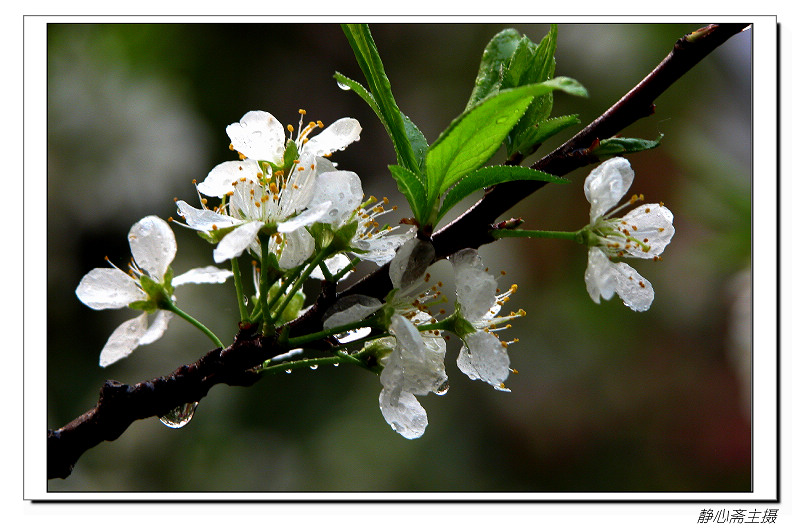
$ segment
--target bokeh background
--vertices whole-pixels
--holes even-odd
[[[507,271],[499,285],[520,285],[510,305],[528,312],[511,331],[521,341],[509,349],[514,369],[507,394],[466,378],[454,367],[459,342],[452,340],[447,361],[451,387],[447,395],[421,398],[431,422],[423,438],[409,442],[391,431],[378,410],[379,379],[351,366],[268,376],[251,388],[214,387],[186,428],[170,430],[154,418],[134,423],[118,440],[88,450],[69,479],[48,481],[51,491],[397,491],[660,492],[749,491],[751,482],[750,363],[751,34],[747,32],[733,37],[657,100],[656,114],[623,131],[625,136],[664,137],[662,148],[629,156],[637,175],[631,191],[667,204],[675,215],[676,236],[661,261],[632,264],[655,286],[656,300],[648,313],[631,313],[617,298],[596,306],[584,291],[586,248],[562,241],[503,241],[481,250],[491,271]],[[48,30],[47,428],[58,428],[92,407],[106,378],[132,383],[162,375],[201,356],[212,347],[204,336],[176,318],[163,338],[104,370],[96,362],[110,331],[135,313],[127,310],[96,312],[80,304],[73,291],[90,268],[105,266],[104,255],[123,268],[130,256],[125,234],[144,215],[174,216],[174,196],[198,203],[192,179],[202,180],[215,164],[232,158],[224,128],[252,109],[268,110],[285,124],[296,123],[298,107],[327,124],[342,116],[356,117],[364,127],[360,141],[334,157],[341,167],[358,172],[368,195],[389,196],[401,216],[410,215],[385,166],[396,161],[384,129],[361,99],[336,87],[334,71],[363,80],[344,36],[335,24],[50,24]],[[432,142],[466,104],[484,45],[499,30],[513,26],[537,43],[549,26],[508,24],[375,24],[371,27],[399,104]],[[695,24],[560,24],[556,74],[577,78],[591,92],[588,101],[557,93],[554,114],[578,113],[586,125],[653,69],[679,37],[709,22],[700,20]],[[529,228],[576,230],[588,221],[588,208],[581,188],[588,169],[570,173],[571,185],[548,185],[508,212],[525,219]],[[229,342],[236,330],[237,310],[231,285],[184,288],[178,293],[180,305]],[[175,226],[179,249],[175,273],[211,263],[211,247],[187,230]],[[451,268],[440,262],[433,275],[448,284]],[[572,130],[541,149],[540,156],[570,136]]]

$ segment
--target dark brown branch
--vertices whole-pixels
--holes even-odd
[[[48,431],[48,478],[64,478],[68,476],[77,460],[85,451],[101,442],[118,438],[133,421],[153,416],[162,416],[176,407],[202,399],[212,386],[222,383],[244,386],[252,385],[260,376],[252,369],[282,351],[276,344],[243,330],[227,349],[215,349],[191,365],[183,366],[168,376],[154,379],[131,386],[108,380],[102,389],[96,406],[60,429]],[[667,57],[633,89],[598,118],[561,146],[534,164],[532,168],[560,176],[597,161],[590,148],[599,140],[612,137],[634,122],[654,112],[654,100],[702,59],[732,36],[746,28],[747,24],[710,25],[681,38]],[[503,213],[547,183],[534,181],[506,182],[488,190],[483,198],[457,219],[431,236],[439,260],[463,248],[475,248],[493,241],[490,232],[492,224]],[[320,329],[322,315],[337,299],[333,286],[324,286],[322,295],[311,310],[290,324],[293,335],[307,334]],[[341,293],[338,297],[354,293],[383,294],[391,289],[387,267],[383,267]]]

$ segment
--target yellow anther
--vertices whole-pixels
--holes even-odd
[[[293,125],[289,124],[288,126],[287,124],[287,130],[291,133],[295,132],[294,131],[294,129]]]
[[[306,110],[305,110],[301,108],[302,109],[298,109],[298,113],[302,115],[305,115],[306,114]]]
[[[323,128],[324,126],[322,122],[318,120],[316,123],[318,128]]]
[[[301,172],[305,170],[305,168],[301,166],[297,166],[297,171],[301,171]],[[297,162],[299,162],[298,160]]]
[[[279,190],[279,189],[276,183],[272,182],[269,185],[269,190],[274,194],[278,192]]]
[[[234,151],[235,149],[232,143],[230,143],[229,146],[229,150]]]
[[[516,293],[516,292],[518,289],[518,285],[516,284],[512,284],[512,286],[510,288],[511,293]]]
[[[216,224],[212,224],[212,230],[217,230],[217,228],[218,228]]]

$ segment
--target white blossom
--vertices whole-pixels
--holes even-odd
[[[621,218],[611,217],[626,206],[640,200],[644,196],[633,196],[631,200],[612,210],[620,201],[633,182],[634,174],[629,162],[625,158],[617,157],[605,161],[591,172],[584,183],[585,195],[590,204],[590,224],[583,230],[589,247],[588,264],[585,275],[586,288],[591,298],[598,304],[602,298],[608,300],[617,292],[625,305],[636,311],[648,310],[655,296],[651,284],[627,264],[618,260],[629,257],[658,260],[674,234],[673,213],[661,204],[644,204],[634,209]]]
[[[280,268],[289,269],[299,266],[314,252],[314,242],[306,227],[325,218],[333,209],[348,209],[347,204],[323,201],[310,204],[318,191],[317,177],[328,172],[336,172],[335,165],[325,157],[359,139],[361,127],[356,119],[341,118],[315,137],[310,137],[311,132],[323,126],[320,122],[312,122],[304,127],[301,119],[296,139],[287,138],[283,127],[271,114],[261,111],[251,111],[244,115],[240,122],[229,125],[226,130],[231,140],[231,148],[239,152],[241,160],[224,162],[215,167],[197,189],[203,195],[224,199],[216,209],[190,207],[185,201],[177,201],[178,212],[190,228],[214,236],[220,233],[221,239],[214,253],[214,261],[220,262],[239,256],[248,249],[260,257],[261,250],[258,235],[266,226],[271,234],[270,251],[278,255]],[[297,159],[284,161],[290,141],[296,146]]]
[[[76,290],[76,295],[84,304],[96,310],[125,308],[133,303],[150,301],[149,296],[142,287],[142,277],[146,276],[155,283],[163,285],[171,293],[173,287],[188,283],[222,283],[233,273],[212,266],[193,269],[170,280],[170,265],[176,255],[177,247],[174,235],[167,222],[155,216],[148,216],[133,225],[128,235],[128,239],[133,257],[129,274],[117,268],[95,268],[84,276]],[[152,323],[148,324],[148,311],[135,318],[124,322],[113,331],[100,355],[100,365],[105,367],[127,356],[140,345],[148,344],[160,338],[165,331],[172,313],[159,309],[154,311]]]
[[[472,249],[464,249],[451,256],[450,261],[453,266],[457,299],[457,313],[471,325],[472,330],[462,336],[463,344],[457,360],[457,367],[472,380],[480,379],[499,390],[508,391],[503,382],[507,379],[510,369],[510,361],[507,351],[507,342],[500,340],[495,331],[507,328],[506,324],[509,320],[525,315],[524,311],[514,312],[507,316],[498,317],[501,307],[516,290],[518,286],[512,285],[510,290],[502,293],[498,291],[496,278],[489,274],[476,250]]]

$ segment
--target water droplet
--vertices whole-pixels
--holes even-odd
[[[312,370],[316,370],[318,367],[318,365],[311,365],[309,368]]]
[[[337,81],[337,86],[342,90],[347,91],[352,89],[347,85],[344,83],[340,81]]]
[[[290,374],[292,373],[292,369],[287,369],[285,370],[286,374]]]
[[[338,334],[334,336],[340,343],[346,343],[355,341],[363,338],[368,336],[371,332],[371,327],[365,327],[352,330],[342,334]]]
[[[335,363],[334,362],[333,367],[337,367],[341,364],[338,363]]]
[[[446,379],[439,387],[435,392],[435,394],[440,396],[446,394],[449,389],[449,383]]]
[[[191,403],[187,403],[172,410],[159,419],[165,426],[176,429],[181,428],[189,423],[193,417],[195,411],[199,402],[193,402]]]

